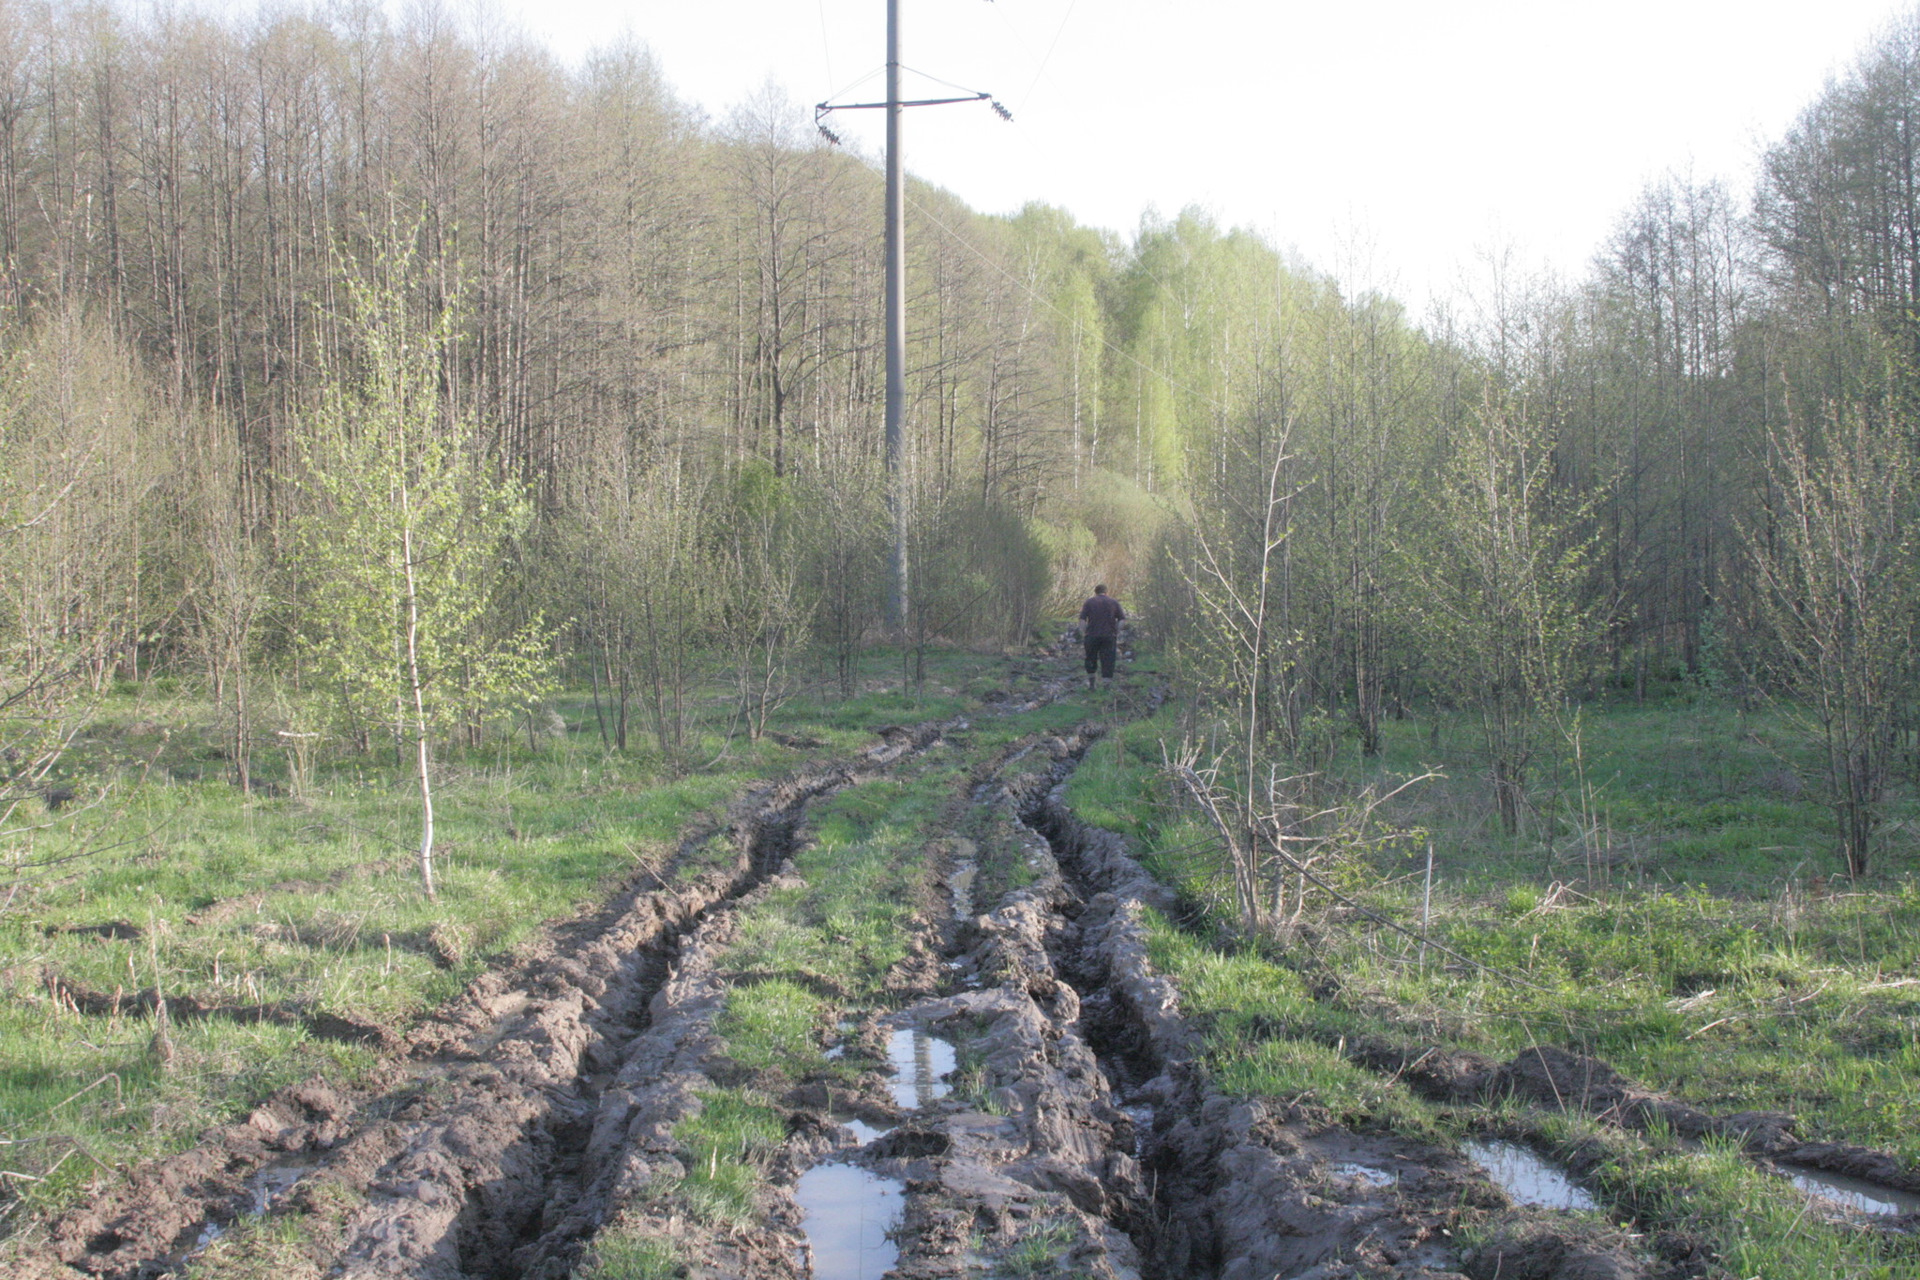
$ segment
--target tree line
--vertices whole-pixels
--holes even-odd
[[[319,714],[260,703],[289,683],[326,707],[324,730],[351,750],[476,740],[506,708],[532,721],[547,672],[591,690],[597,732],[683,757],[716,718],[755,735],[797,679],[798,665],[849,692],[880,625],[888,532],[880,471],[880,183],[870,163],[828,146],[774,87],[710,121],[673,98],[665,73],[637,44],[610,47],[572,67],[430,4],[399,20],[350,4],[233,17],[0,0],[0,327],[7,698],[36,726],[48,701],[159,669],[202,677],[228,725],[243,782],[254,736],[320,733]],[[1235,718],[1242,808],[1272,807],[1256,793],[1261,760],[1316,776],[1341,742],[1379,751],[1384,721],[1418,702],[1454,708],[1478,724],[1494,806],[1510,831],[1534,819],[1530,794],[1578,699],[1667,683],[1792,694],[1827,758],[1826,788],[1852,871],[1865,871],[1914,698],[1912,561],[1920,195],[1911,115],[1920,106],[1920,20],[1904,19],[1864,53],[1770,149],[1750,198],[1720,181],[1656,182],[1624,214],[1590,271],[1576,282],[1543,280],[1494,261],[1453,308],[1417,320],[1387,294],[1290,260],[1260,238],[1195,213],[1147,218],[1129,240],[1037,204],[1006,217],[972,211],[934,188],[909,191],[910,653],[933,643],[1017,643],[1095,576],[1143,591],[1180,675]],[[33,729],[14,788],[37,786],[58,745]],[[373,519],[395,494],[426,523]],[[443,582],[406,581],[429,564],[465,566]],[[723,711],[696,699],[722,677],[732,692]]]

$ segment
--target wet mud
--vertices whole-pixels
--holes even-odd
[[[1023,818],[1050,843],[1074,899],[1067,904],[1066,967],[1088,992],[1092,1036],[1123,1082],[1123,1099],[1152,1121],[1141,1139],[1142,1171],[1153,1194],[1152,1230],[1144,1242],[1149,1276],[1263,1280],[1275,1277],[1397,1276],[1433,1280],[1461,1275],[1451,1237],[1464,1214],[1500,1201],[1461,1154],[1384,1135],[1358,1134],[1277,1100],[1236,1098],[1213,1090],[1193,1064],[1198,1045],[1179,1011],[1177,992],[1150,964],[1142,912],[1147,906],[1170,912],[1177,904],[1129,855],[1124,840],[1080,823],[1061,800],[1064,766],[1020,797]]]
[[[723,965],[743,915],[776,891],[805,888],[792,870],[812,802],[913,760],[965,722],[884,729],[874,749],[743,796],[727,817],[735,861],[672,889],[652,877],[547,937],[412,1031],[373,1080],[350,1092],[317,1079],[283,1092],[184,1155],[148,1166],[7,1258],[8,1275],[148,1279],[175,1273],[227,1224],[249,1214],[301,1213],[312,1230],[306,1275],[362,1280],[560,1280],[577,1274],[605,1233],[670,1240],[691,1275],[769,1280],[1053,1274],[1112,1280],[1459,1280],[1631,1280],[1707,1273],[1677,1245],[1664,1259],[1597,1218],[1566,1213],[1593,1203],[1576,1177],[1489,1133],[1478,1152],[1349,1130],[1301,1099],[1237,1098],[1211,1086],[1173,984],[1153,969],[1143,913],[1179,906],[1115,835],[1082,824],[1063,802],[1064,783],[1100,730],[1030,737],[965,774],[923,849],[924,889],[905,958],[885,976],[886,1007],[865,1009],[823,979],[810,984],[842,1017],[832,1072],[780,1082],[775,1100],[787,1137],[766,1158],[749,1220],[715,1218],[670,1192],[689,1173],[676,1131],[723,1086],[764,1085],[775,1076],[742,1069],[713,1028],[730,990],[772,977]],[[1736,1135],[1759,1159],[1899,1190],[1920,1190],[1909,1173],[1868,1151],[1798,1142],[1785,1115],[1711,1116],[1639,1088],[1594,1060],[1544,1047],[1503,1063],[1426,1048],[1358,1043],[1348,1057],[1452,1106],[1518,1101],[1691,1135]],[[717,833],[689,834],[688,855]]]
[[[694,1101],[690,1083],[667,1068],[688,1012],[649,1038],[656,998],[699,974],[675,971],[674,962],[725,904],[746,900],[778,874],[808,801],[882,773],[937,741],[945,724],[886,731],[880,744],[858,756],[754,792],[735,806],[728,820],[736,851],[734,865],[669,891],[647,876],[592,916],[556,928],[509,966],[481,977],[455,1003],[420,1025],[372,1080],[350,1091],[317,1079],[278,1093],[237,1124],[216,1127],[192,1151],[142,1167],[111,1191],[54,1221],[43,1231],[8,1242],[7,1274],[25,1278],[84,1275],[133,1280],[176,1274],[199,1247],[259,1204],[259,1187],[279,1171],[300,1170],[280,1195],[286,1205],[333,1224],[313,1261],[315,1275],[503,1280],[568,1273],[580,1239],[598,1220],[588,1189],[619,1175],[603,1160],[609,1128],[670,1124]],[[713,833],[699,831],[683,845],[689,854]]]

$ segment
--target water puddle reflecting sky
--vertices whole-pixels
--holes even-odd
[[[1781,1165],[1782,1169],[1797,1188],[1810,1195],[1842,1205],[1860,1212],[1877,1215],[1901,1215],[1920,1212],[1920,1196],[1848,1176],[1803,1166]]]
[[[1466,1154],[1485,1169],[1494,1182],[1517,1204],[1567,1210],[1590,1210],[1598,1207],[1592,1195],[1571,1181],[1564,1172],[1526,1148],[1514,1143],[1497,1140],[1470,1140],[1465,1143]]]
[[[1331,1166],[1331,1172],[1336,1176],[1358,1180],[1368,1187],[1379,1188],[1394,1185],[1398,1180],[1397,1176],[1389,1171],[1371,1166],[1357,1163],[1342,1163]]]
[[[898,1250],[886,1233],[898,1224],[902,1213],[904,1184],[849,1164],[824,1164],[815,1166],[800,1177],[794,1195],[804,1214],[802,1225],[812,1251],[812,1280],[877,1280],[898,1261]]]
[[[917,1109],[949,1093],[951,1087],[942,1078],[955,1069],[957,1059],[952,1045],[917,1028],[904,1028],[891,1033],[888,1048],[889,1061],[894,1073],[890,1086],[896,1105],[906,1109]]]
[[[863,1147],[880,1137],[892,1132],[892,1128],[880,1129],[857,1117],[851,1116],[834,1115],[830,1117],[834,1122],[850,1130],[854,1135],[858,1145]]]

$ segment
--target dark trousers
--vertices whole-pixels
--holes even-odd
[[[1086,673],[1091,676],[1098,670],[1102,676],[1109,679],[1113,678],[1117,653],[1117,637],[1101,637],[1084,640]]]

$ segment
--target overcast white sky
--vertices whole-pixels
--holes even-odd
[[[903,0],[903,62],[917,73],[997,95],[1017,117],[1005,125],[982,106],[929,107],[907,115],[908,170],[993,213],[1037,200],[1063,206],[1084,222],[1131,234],[1145,210],[1202,206],[1224,225],[1250,227],[1348,281],[1384,287],[1416,305],[1450,291],[1482,250],[1499,245],[1576,276],[1645,182],[1669,170],[1749,184],[1761,151],[1872,36],[1912,6],[1887,0],[1613,0],[1608,4],[1530,0]],[[678,93],[717,119],[772,78],[799,103],[883,97],[885,0],[490,0],[507,17],[569,59],[626,31],[650,45]],[[877,157],[881,112],[842,114],[833,127]],[[914,97],[942,91],[932,79],[909,77]]]

